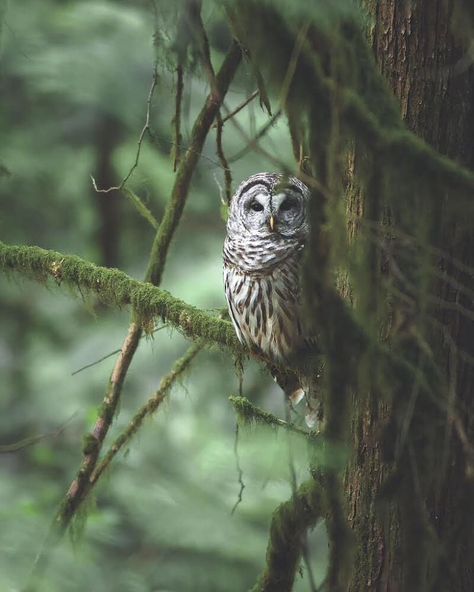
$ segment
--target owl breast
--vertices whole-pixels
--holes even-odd
[[[285,251],[276,249],[268,256],[269,251],[263,250],[260,259],[257,251],[247,247],[245,250],[246,260],[240,254],[236,257],[235,246],[227,240],[224,250],[224,275],[225,291],[231,318],[240,341],[248,346],[251,350],[261,354],[271,361],[277,363],[287,360],[302,344],[304,340],[302,328],[298,270],[301,257],[302,245],[293,244],[289,255],[286,247],[286,256],[282,257]],[[263,259],[265,251],[268,255]]]

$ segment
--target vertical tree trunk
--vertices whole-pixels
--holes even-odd
[[[446,329],[434,334],[430,346],[439,352],[445,366],[444,371],[460,411],[448,421],[448,429],[435,434],[446,433],[446,440],[440,447],[445,455],[433,475],[434,491],[421,482],[425,504],[423,524],[413,524],[411,528],[431,530],[440,545],[436,556],[428,552],[420,581],[413,581],[409,564],[418,560],[417,556],[407,557],[407,525],[403,526],[403,499],[395,496],[386,508],[379,504],[381,489],[392,468],[384,456],[381,433],[387,437],[386,426],[392,412],[390,404],[374,398],[369,403],[356,405],[353,426],[354,458],[346,479],[350,523],[356,535],[356,564],[350,588],[351,592],[425,590],[474,591],[474,482],[471,453],[468,442],[474,442],[473,366],[469,359],[474,353],[474,323],[456,310],[439,309],[435,312],[437,319]],[[370,0],[366,2],[375,22],[371,33],[375,55],[382,72],[400,101],[401,111],[408,127],[442,153],[469,167],[474,166],[474,71],[463,35],[469,15],[462,16],[462,4],[453,0]],[[442,204],[438,211],[426,212],[433,218],[431,243],[449,255],[435,263],[439,270],[452,276],[456,282],[441,282],[435,288],[437,297],[472,308],[469,296],[455,288],[457,282],[473,289],[472,274],[452,262],[454,258],[473,269],[474,263],[474,241],[472,232],[462,228],[462,214],[457,224],[445,215],[455,196],[447,195],[437,202]],[[456,348],[465,351],[469,356],[457,356]],[[426,415],[427,429],[432,418]],[[423,561],[423,550],[418,559]]]

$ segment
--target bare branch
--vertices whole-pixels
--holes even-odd
[[[153,71],[152,85],[151,84],[146,104],[146,114],[145,123],[142,129],[139,137],[135,160],[128,172],[119,185],[106,188],[98,188],[94,178],[91,174],[92,183],[95,191],[99,193],[108,193],[114,191],[119,191],[123,189],[125,185],[132,175],[138,165],[142,146],[145,137],[150,131],[150,116],[151,106],[158,79],[157,69],[156,64]]]
[[[46,433],[24,438],[12,444],[0,445],[0,454],[12,453],[17,452],[23,449],[33,445],[45,439],[50,438],[54,439],[58,437],[63,433],[74,417],[75,417],[76,413],[75,413],[67,420],[57,429]]]
[[[226,204],[230,205],[232,193],[232,176],[230,167],[224,152],[222,141],[222,137],[224,121],[221,116],[220,111],[217,116],[216,146],[217,155],[224,171]]]
[[[227,123],[225,122],[232,118],[237,114],[259,95],[259,90],[257,89],[238,106],[233,110],[228,113],[222,120],[222,124]],[[213,128],[214,127],[217,127],[218,124],[214,124]]]
[[[243,471],[240,462],[240,458],[238,449],[239,437],[239,425],[237,421],[235,426],[234,447],[234,455],[237,473],[238,477],[239,491],[237,499],[231,511],[231,515],[233,515],[235,511],[242,501],[243,497],[243,493],[245,488],[245,484],[243,480]]]
[[[181,155],[181,145],[182,141],[181,128],[181,116],[183,95],[184,83],[184,73],[182,64],[178,64],[176,71],[177,80],[176,84],[175,113],[174,117],[172,121],[174,132],[174,144],[172,145],[174,157],[173,158],[173,170],[175,173],[178,167]]]

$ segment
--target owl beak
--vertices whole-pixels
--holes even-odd
[[[271,232],[274,232],[276,227],[275,219],[273,215],[271,215],[269,219],[269,225]]]

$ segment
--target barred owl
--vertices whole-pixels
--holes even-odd
[[[305,344],[306,338],[300,300],[299,271],[302,253],[309,230],[306,213],[309,190],[299,179],[274,173],[260,173],[250,177],[239,186],[231,201],[224,250],[224,283],[229,312],[239,340],[264,358],[272,365],[286,365],[294,354]],[[290,386],[280,384],[289,395],[303,392],[294,383]]]

